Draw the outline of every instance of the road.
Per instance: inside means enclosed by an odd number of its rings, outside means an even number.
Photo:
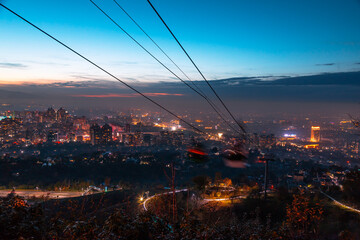
[[[342,203],[336,200],[330,196],[320,190],[321,193],[330,199],[337,205],[341,207],[356,213],[360,214],[360,210],[353,208]]]
[[[168,192],[157,194],[154,195],[149,197],[143,201],[143,207],[146,212],[148,210],[146,206],[147,202],[153,198],[157,196],[165,195],[170,194],[174,193],[172,192],[174,191],[169,191],[171,192]],[[187,191],[189,190],[187,189],[182,189],[178,190],[175,190],[176,193]]]
[[[245,196],[237,196],[235,197],[228,198],[214,199],[203,199],[203,203],[218,201],[228,201],[238,199],[242,199],[247,197]],[[143,207],[146,212],[148,210],[146,206],[148,201],[155,197],[159,196],[164,195],[172,194],[173,192],[174,191],[169,191],[164,193],[156,194],[147,198],[143,201]],[[186,187],[185,189],[175,190],[176,193],[188,191],[188,190]]]
[[[32,196],[39,197],[48,197],[52,199],[56,199],[67,198],[77,197],[82,196],[83,192],[78,192],[52,191],[29,190],[28,190],[15,190],[16,195],[18,195],[27,198],[34,197]],[[0,197],[5,197],[13,190],[0,190]]]
[[[203,199],[204,202],[208,202],[221,201],[229,201],[237,199],[243,199],[247,197],[245,196],[234,196],[236,197],[226,198],[218,198],[212,199],[214,198],[207,198]]]

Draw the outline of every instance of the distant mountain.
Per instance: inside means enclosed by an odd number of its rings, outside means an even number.
[[[356,72],[352,72],[332,73],[326,73],[318,75],[305,76],[297,77],[286,78],[275,80],[271,82],[269,82],[269,84],[276,85],[353,85],[360,86],[360,71]]]
[[[296,77],[280,76],[269,76],[232,78],[229,79],[215,80],[211,82],[218,85],[281,85],[285,86],[296,85],[302,86],[311,85],[349,85],[360,86],[360,70],[355,72],[326,73],[317,75],[301,76]]]

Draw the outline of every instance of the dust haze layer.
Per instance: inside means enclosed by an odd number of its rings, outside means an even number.
[[[326,73],[317,75],[293,77],[278,76],[245,77],[216,80],[211,81],[212,85],[234,113],[240,117],[250,114],[310,114],[314,113],[323,114],[343,115],[350,112],[355,113],[359,111],[360,93],[360,72],[344,72],[342,73]],[[31,84],[15,85],[7,84],[2,86],[0,90],[0,102],[3,109],[21,110],[25,108],[34,109],[41,109],[49,106],[64,107],[77,110],[81,109],[85,112],[89,110],[126,110],[130,108],[139,108],[153,110],[160,110],[140,96],[125,88],[120,83],[102,80],[95,81],[82,81],[60,82],[49,84]],[[186,111],[195,113],[200,111],[211,112],[210,108],[205,101],[180,82],[136,83],[128,82],[141,91],[166,107],[181,114]],[[215,101],[214,97],[204,82],[195,80],[196,85]]]

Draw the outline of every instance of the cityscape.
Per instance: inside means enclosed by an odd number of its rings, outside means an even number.
[[[328,239],[353,240],[360,239],[360,58],[359,8],[360,2],[356,0],[303,3],[278,1],[257,3],[242,1],[165,1],[161,0],[103,1],[92,0],[72,3],[16,0],[0,2],[0,140],[0,239],[245,239]]]
[[[358,201],[346,195],[343,183],[347,182],[352,169],[357,169],[360,163],[359,150],[358,127],[352,120],[345,117],[336,121],[324,119],[315,121],[308,118],[274,120],[250,119],[242,120],[242,124],[247,125],[249,141],[245,144],[249,151],[245,167],[229,169],[223,161],[225,156],[222,149],[231,148],[233,144],[242,139],[204,113],[204,119],[194,119],[189,116],[184,119],[202,130],[207,131],[206,135],[199,134],[178,120],[164,116],[158,112],[150,112],[139,109],[131,109],[129,115],[122,112],[111,115],[100,115],[95,117],[75,116],[63,107],[56,109],[50,107],[42,111],[13,111],[9,110],[1,112],[1,165],[2,173],[0,194],[5,197],[10,190],[21,195],[30,203],[53,199],[83,198],[92,194],[134,191],[133,201],[139,202],[139,211],[153,211],[160,215],[165,213],[155,208],[157,199],[164,196],[163,190],[170,196],[172,186],[177,196],[190,191],[199,196],[191,200],[207,208],[209,204],[219,204],[217,208],[228,208],[230,204],[237,204],[256,193],[261,200],[265,187],[265,162],[269,161],[266,183],[269,197],[273,198],[282,188],[314,194],[320,190],[328,204],[344,204],[343,208],[353,208],[353,212],[357,211]],[[199,149],[207,155],[207,161],[201,165],[189,159],[189,147],[194,146],[194,142],[202,142],[203,148]],[[176,171],[176,185],[171,186],[166,176],[166,169]],[[339,202],[328,194],[338,197]],[[195,189],[188,189],[194,183]],[[269,132],[271,128],[275,133]]]

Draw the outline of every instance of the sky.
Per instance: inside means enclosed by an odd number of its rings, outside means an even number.
[[[289,102],[304,103],[298,110],[321,108],[335,99],[341,103],[336,110],[342,114],[348,103],[352,111],[358,107],[359,98],[356,93],[360,88],[359,84],[360,58],[360,0],[296,0],[292,1],[284,0],[221,0],[151,0],[154,5],[207,78],[211,80],[229,79],[226,84],[216,86],[233,111],[241,113],[244,108],[266,110],[283,107],[283,111],[295,110]],[[29,103],[55,104],[87,105],[90,100],[100,106],[127,105],[131,103],[146,104],[116,81],[2,8],[0,8],[0,78],[1,91],[0,103],[25,106]],[[124,81],[139,88],[151,98],[155,98],[169,107],[184,106],[184,100],[192,106],[199,98],[186,89],[166,70],[147,54],[102,14],[89,0],[54,0],[50,1],[0,0],[3,4],[79,52]],[[146,0],[117,0],[122,6],[193,80],[201,80],[199,75],[149,5]],[[177,74],[183,77],[171,63],[111,0],[93,0],[136,39]],[[341,73],[326,84],[316,82],[312,76],[326,76],[330,73]],[[260,81],[274,81],[285,77],[291,77],[302,83],[279,82],[264,86]],[[342,84],[347,72],[355,72],[350,84]],[[236,84],[231,78],[249,78],[247,84]],[[201,110],[204,105],[196,102]],[[305,81],[298,77],[310,77]],[[165,85],[172,82],[176,85]]]
[[[359,70],[360,54],[360,0],[332,0],[278,1],[258,0],[254,1],[230,0],[219,1],[213,0],[172,0],[152,0],[155,6],[193,58],[208,79],[214,79],[246,76],[279,75],[293,76],[315,74],[325,72],[350,71]],[[89,0],[67,1],[54,0],[48,1],[9,0],[3,1],[5,5],[121,78],[130,82],[145,82],[174,81],[174,77],[149,56],[94,7]],[[100,79],[110,80],[107,76],[27,24],[1,8],[0,13],[0,53],[0,83],[9,83],[34,82],[41,83],[56,81]],[[195,81],[200,77],[145,0],[118,1],[139,23]],[[111,0],[96,2],[116,20],[125,29],[176,72],[175,68]]]

